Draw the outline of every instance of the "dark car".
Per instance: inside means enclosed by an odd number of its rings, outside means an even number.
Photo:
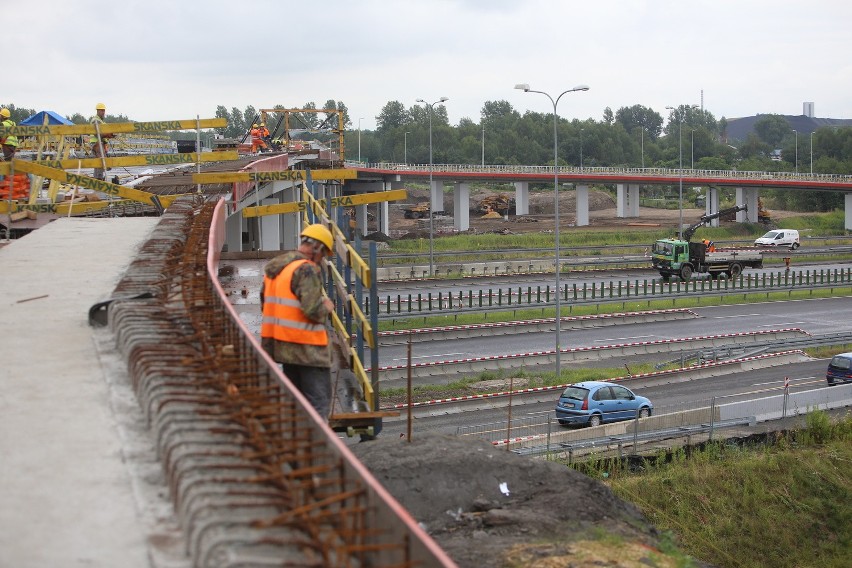
[[[830,361],[827,369],[826,378],[828,385],[852,382],[852,352],[848,352],[835,355]]]
[[[560,425],[585,424],[598,427],[601,423],[632,419],[638,417],[642,418],[650,416],[653,411],[653,405],[649,399],[637,395],[627,388],[617,384],[598,381],[587,381],[568,386],[562,393],[556,406],[556,415]]]

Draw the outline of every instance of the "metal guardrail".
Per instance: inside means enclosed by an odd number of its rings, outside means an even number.
[[[846,288],[852,287],[852,269],[780,271],[757,276],[742,274],[733,280],[704,278],[687,281],[664,282],[657,280],[603,282],[598,284],[587,284],[561,287],[561,304],[570,313],[571,305],[594,305],[602,303],[611,303],[678,299],[688,294],[692,297],[707,297],[736,294],[762,294],[841,287]],[[433,292],[384,297],[378,316],[380,320],[394,320],[418,317],[555,308],[556,290],[548,286],[542,287],[503,288],[453,293]]]

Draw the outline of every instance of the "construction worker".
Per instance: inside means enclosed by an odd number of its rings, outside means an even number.
[[[2,159],[6,161],[10,161],[13,159],[19,144],[18,137],[12,135],[0,137],[0,145],[2,145]],[[15,127],[16,123],[11,118],[11,111],[7,108],[2,108],[0,111],[0,126],[7,128]]]
[[[253,124],[250,132],[252,141],[251,152],[262,152],[268,147],[264,139],[264,130],[267,136],[269,134],[265,127],[261,128],[257,123]]]
[[[275,257],[266,264],[260,296],[262,313],[261,342],[264,349],[276,362],[281,363],[283,372],[307,399],[324,420],[328,417],[331,403],[331,353],[326,321],[335,308],[333,302],[323,294],[322,264],[324,259],[332,255],[333,239],[331,232],[322,224],[313,224],[301,231],[299,249]]]
[[[93,156],[98,158],[105,157],[108,151],[108,139],[113,138],[115,134],[105,134],[101,133],[99,138],[96,133],[93,138],[92,152]],[[96,105],[96,115],[90,119],[90,124],[98,124],[99,130],[105,123],[104,119],[106,107],[103,102]],[[93,177],[100,180],[105,180],[105,173],[103,168],[95,168]]]

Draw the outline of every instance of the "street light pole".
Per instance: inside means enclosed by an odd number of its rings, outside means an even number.
[[[407,166],[407,135],[411,133],[409,132],[404,132],[404,162]]]
[[[583,133],[584,129],[582,127],[580,130],[580,169],[582,172],[583,168]]]
[[[645,165],[644,160],[644,128],[643,126],[640,130],[641,155],[641,165],[644,170]]]
[[[434,110],[434,105],[449,100],[448,97],[441,97],[439,100],[432,103],[429,103],[422,99],[417,99],[416,102],[420,102],[429,107],[429,188],[430,196],[429,219],[429,274],[431,278],[434,274],[434,262],[433,243],[434,233],[433,224],[434,204],[432,198],[433,170],[433,155],[432,132],[432,114]]]
[[[683,172],[682,139],[682,126],[685,113],[684,107],[682,105],[679,120],[679,186],[679,228],[678,232],[679,238],[681,241],[683,237]],[[667,106],[666,109],[675,111],[679,110],[671,106]],[[688,108],[692,109],[697,108],[697,105],[689,105]]]
[[[482,166],[484,169],[485,161],[485,129],[483,124],[482,129]]]
[[[691,169],[694,169],[694,134],[695,130],[691,128]]]
[[[556,315],[555,319],[556,371],[557,379],[561,374],[561,347],[560,340],[561,318],[560,260],[560,235],[559,228],[560,224],[558,190],[558,162],[557,105],[562,96],[570,92],[590,90],[587,85],[579,85],[563,92],[554,100],[552,96],[542,91],[531,90],[528,84],[517,84],[515,88],[527,92],[538,93],[546,96],[551,102],[553,106],[554,157],[554,189],[555,211],[555,252],[556,268],[555,272],[556,278]]]
[[[361,121],[364,117],[359,117],[358,122],[358,161],[360,164],[361,160]]]
[[[813,130],[810,134],[810,173],[812,176],[813,172],[813,138],[814,132]]]
[[[798,135],[797,130],[794,129],[793,131],[795,135],[795,172],[798,173]]]

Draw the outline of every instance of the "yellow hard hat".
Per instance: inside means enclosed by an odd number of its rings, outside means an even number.
[[[333,238],[331,232],[323,224],[311,224],[302,231],[300,236],[310,238],[320,242],[327,248],[329,257],[331,256],[333,247]]]
[[[10,118],[11,115],[9,109],[7,108],[3,108],[1,109],[0,110],[0,116],[4,117],[5,118]]]
[[[106,110],[106,107],[104,103],[97,103],[95,108],[97,109],[95,110]]]
[[[258,126],[258,124],[257,123],[253,123],[252,127],[255,128],[259,127]]]

